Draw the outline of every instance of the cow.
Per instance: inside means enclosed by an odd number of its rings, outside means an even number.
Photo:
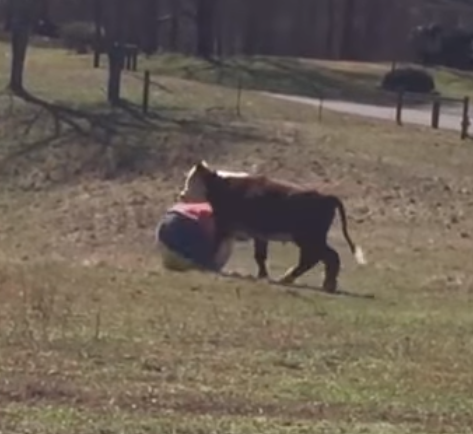
[[[341,264],[339,253],[327,243],[328,234],[338,209],[342,225],[342,233],[359,265],[367,264],[362,249],[353,242],[348,233],[346,213],[343,203],[338,196],[323,194],[314,189],[278,180],[260,175],[250,175],[237,177],[223,176],[217,171],[211,169],[205,161],[200,161],[189,171],[181,197],[204,197],[213,208],[216,234],[215,246],[216,250],[224,240],[243,234],[255,240],[255,258],[259,268],[258,277],[267,277],[266,260],[268,241],[293,242],[299,249],[299,260],[297,265],[288,269],[278,281],[282,284],[291,284],[321,261],[325,266],[324,290],[331,293],[336,292]]]
[[[254,258],[258,268],[257,279],[263,279],[268,278],[269,275],[267,269],[266,263],[268,255],[268,241],[263,239],[253,238]],[[190,202],[207,201],[204,189],[194,188],[189,188],[189,182],[193,168],[186,174],[186,182],[184,188],[179,195],[179,201]],[[250,173],[241,171],[237,172],[224,170],[215,170],[219,176],[232,179],[235,178],[245,178],[250,176]],[[238,241],[249,241],[252,237],[241,231],[231,236]]]

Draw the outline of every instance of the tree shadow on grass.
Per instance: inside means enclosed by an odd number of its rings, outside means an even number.
[[[186,78],[208,82],[230,87],[236,87],[240,86],[244,89],[307,97],[318,99],[333,99],[365,104],[371,104],[389,107],[395,107],[397,100],[398,94],[381,89],[382,74],[377,71],[363,71],[335,69],[320,65],[315,65],[309,61],[287,58],[256,57],[240,59],[224,59],[217,63],[209,63],[202,65],[185,66],[180,69]],[[405,98],[404,103],[406,107],[414,107],[428,103],[432,100],[433,95],[413,94]]]
[[[176,164],[188,164],[198,158],[206,157],[213,159],[226,152],[236,143],[240,145],[256,141],[274,141],[275,137],[268,137],[261,131],[248,125],[235,125],[227,119],[220,119],[213,114],[197,113],[180,108],[154,107],[147,115],[143,114],[140,106],[123,100],[116,107],[100,106],[86,106],[72,107],[62,103],[48,101],[26,92],[10,100],[9,114],[4,118],[9,123],[10,147],[2,149],[0,159],[0,174],[12,173],[16,164],[20,161],[31,160],[40,153],[47,154],[54,149],[58,155],[63,149],[63,154],[74,147],[79,149],[72,158],[61,156],[55,166],[74,165],[72,169],[62,170],[69,173],[66,178],[58,178],[56,182],[68,182],[87,171],[101,171],[107,179],[123,176],[139,176],[174,169]],[[13,112],[12,105],[17,97],[26,104],[21,106],[23,110]],[[31,167],[35,161],[29,161]]]

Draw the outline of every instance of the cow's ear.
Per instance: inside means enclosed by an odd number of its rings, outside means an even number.
[[[211,173],[212,171],[209,166],[205,160],[202,160],[196,164],[196,170],[201,173]]]

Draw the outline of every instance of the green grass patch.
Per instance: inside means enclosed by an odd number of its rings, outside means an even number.
[[[257,56],[249,58],[245,57],[234,57],[215,62],[208,62],[200,59],[174,54],[163,54],[144,62],[143,66],[158,74],[174,76],[236,88],[240,86],[246,89],[320,98],[341,99],[358,102],[386,104],[395,105],[395,96],[379,89],[383,76],[392,68],[390,63],[346,62]],[[434,77],[437,89],[443,96],[460,98],[470,95],[473,89],[473,77],[471,73],[440,67],[436,68],[426,68]]]

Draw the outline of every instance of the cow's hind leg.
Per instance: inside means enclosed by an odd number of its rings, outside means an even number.
[[[323,289],[328,292],[332,293],[336,292],[337,288],[337,282],[338,276],[340,272],[341,263],[339,255],[332,247],[326,245],[326,246],[322,253],[322,260],[325,265],[325,279],[323,285]]]
[[[268,254],[268,242],[263,240],[254,239],[254,258],[258,266],[258,279],[264,279],[268,277],[268,273],[266,263],[267,258]]]
[[[299,260],[298,264],[294,267],[290,268],[278,281],[283,284],[290,284],[294,282],[294,281],[316,265],[321,259],[320,252],[317,248],[311,247],[300,247]]]

